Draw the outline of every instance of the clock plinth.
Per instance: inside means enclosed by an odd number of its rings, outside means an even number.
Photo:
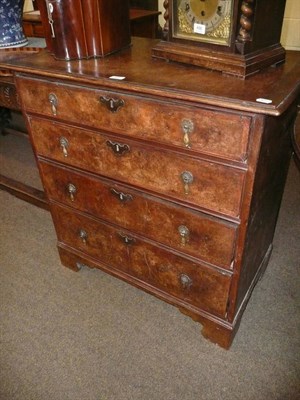
[[[239,78],[244,79],[256,73],[266,67],[280,64],[285,61],[285,49],[279,44],[271,46],[267,49],[244,55],[231,53],[224,53],[203,48],[197,48],[194,46],[183,45],[179,43],[175,43],[160,41],[152,50],[152,57],[157,58],[164,59],[168,61],[173,61],[205,68],[222,72],[222,73],[235,76]]]

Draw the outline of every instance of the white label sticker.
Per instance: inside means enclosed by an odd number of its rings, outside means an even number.
[[[203,24],[198,23],[194,23],[194,33],[203,34],[207,33],[206,32],[206,26]]]
[[[110,76],[109,79],[122,80],[126,79],[125,78],[124,76]]]
[[[271,104],[272,102],[272,100],[264,98],[258,98],[257,97],[256,102],[258,102],[266,104]]]

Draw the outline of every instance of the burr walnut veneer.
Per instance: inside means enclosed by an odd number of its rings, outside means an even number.
[[[18,91],[57,233],[59,253],[63,264],[77,271],[84,266],[100,269],[126,281],[172,304],[203,325],[202,334],[225,348],[230,346],[252,289],[265,268],[271,253],[273,236],[291,153],[290,133],[296,113],[296,102],[299,91],[299,54],[289,54],[285,65],[276,69],[270,68],[245,81],[192,67],[151,59],[152,40],[134,38],[132,47],[105,59],[67,62],[54,60],[47,52],[5,60],[14,72]]]

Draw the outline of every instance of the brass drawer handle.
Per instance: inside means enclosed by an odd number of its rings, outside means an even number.
[[[130,148],[129,145],[120,143],[114,142],[110,140],[107,140],[106,143],[107,146],[111,148],[116,155],[120,155],[121,156],[127,153],[128,152],[130,152]]]
[[[60,147],[62,148],[63,153],[64,157],[68,157],[68,151],[69,143],[67,139],[65,137],[61,137],[59,140]]]
[[[70,182],[67,186],[67,191],[70,198],[72,202],[74,201],[76,192],[77,192],[77,189],[75,185],[71,183]]]
[[[125,105],[125,101],[121,99],[119,99],[109,98],[105,96],[101,96],[100,98],[100,102],[105,105],[107,109],[111,112],[115,113],[116,112],[122,107]]]
[[[190,233],[189,229],[184,225],[180,225],[178,228],[178,230],[181,240],[181,245],[184,246],[188,243],[189,239]]]
[[[135,243],[136,241],[135,239],[129,236],[128,236],[122,232],[119,232],[118,234],[123,243],[127,245],[131,245]]]
[[[192,120],[187,119],[183,119],[181,122],[181,126],[183,134],[183,142],[185,147],[187,148],[191,148],[190,137],[189,135],[194,132],[194,124]]]
[[[51,111],[54,116],[58,115],[57,114],[58,99],[56,95],[54,93],[50,93],[48,97],[48,100],[51,106]]]
[[[190,191],[190,187],[189,185],[193,183],[194,179],[193,175],[192,173],[188,171],[184,171],[181,175],[181,178],[183,182],[184,186],[184,192],[187,196],[188,195]]]
[[[181,274],[179,277],[180,282],[183,289],[190,289],[191,285],[192,287],[193,282],[191,278],[187,275],[185,274]]]
[[[124,194],[126,193],[120,192],[118,191],[113,188],[110,188],[110,192],[118,199],[123,203],[128,202],[133,200],[133,196],[129,194]]]
[[[78,270],[80,270],[84,268],[91,268],[85,264],[78,261],[77,263],[76,261],[76,266]]]
[[[79,237],[82,241],[85,246],[87,243],[88,235],[87,233],[84,229],[80,229],[79,232]]]

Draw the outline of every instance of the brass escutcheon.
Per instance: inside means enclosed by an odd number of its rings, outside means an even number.
[[[126,104],[125,103],[124,100],[120,99],[109,98],[105,96],[101,96],[100,98],[100,102],[105,105],[107,109],[111,112],[115,113],[116,112],[122,107]]]
[[[127,153],[128,152],[130,152],[130,148],[129,145],[121,143],[110,141],[112,140],[107,140],[106,143],[107,146],[111,148],[116,155],[121,156]]]
[[[131,245],[135,243],[136,241],[135,239],[131,237],[126,235],[125,233],[121,232],[119,232],[118,235],[123,242],[123,243],[127,245]]]
[[[133,200],[133,196],[132,195],[117,191],[116,189],[112,188],[110,188],[110,190],[111,194],[112,194],[123,203],[128,202]]]

